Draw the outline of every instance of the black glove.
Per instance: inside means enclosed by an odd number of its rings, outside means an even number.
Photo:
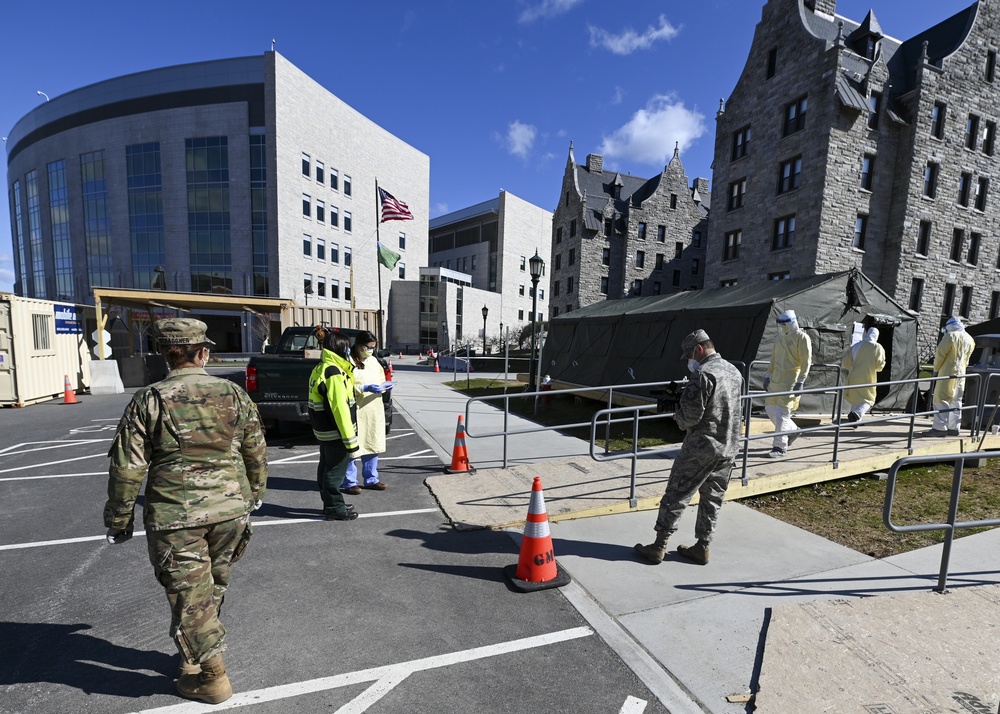
[[[668,413],[676,411],[679,404],[683,391],[683,387],[678,385],[676,381],[672,381],[663,389],[652,392],[660,397],[657,401],[657,413]]]
[[[125,529],[109,528],[106,534],[106,539],[109,544],[116,545],[124,543],[132,538],[134,527],[131,521]]]

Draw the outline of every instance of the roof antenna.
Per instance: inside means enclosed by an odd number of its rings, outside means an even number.
[[[271,51],[274,52],[276,40],[272,38],[271,43]]]

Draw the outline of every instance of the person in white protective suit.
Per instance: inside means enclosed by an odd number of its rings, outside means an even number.
[[[776,320],[779,327],[779,334],[773,345],[770,363],[763,385],[767,392],[784,392],[802,389],[811,367],[811,340],[799,326],[795,310],[786,310]],[[794,395],[778,395],[765,398],[765,410],[778,432],[796,431],[799,427],[791,420],[791,414],[799,407],[799,397]],[[798,434],[775,436],[768,457],[779,458],[786,456],[788,446],[797,438]]]
[[[965,375],[976,342],[965,330],[961,320],[954,315],[946,323],[942,331],[943,335],[936,349],[933,376]],[[939,437],[958,436],[961,419],[961,410],[965,379],[948,379],[935,382],[933,397],[933,407],[936,411],[931,429],[923,433],[924,436]]]
[[[874,384],[877,380],[877,374],[883,370],[886,362],[885,350],[878,342],[879,332],[877,328],[871,327],[866,332],[861,340],[847,349],[842,360],[842,367],[847,374],[846,385]],[[876,401],[876,386],[867,387],[853,387],[844,391],[844,398],[849,404],[848,421],[859,422]]]

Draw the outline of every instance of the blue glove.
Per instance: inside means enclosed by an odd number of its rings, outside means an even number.
[[[765,375],[763,382],[763,390],[767,390],[769,386],[771,380],[770,375]]]
[[[372,384],[367,384],[363,386],[363,392],[376,393],[381,393],[383,390],[380,385]]]
[[[799,381],[794,384],[793,389],[793,390],[797,392],[802,390],[804,386],[804,382],[803,381]]]

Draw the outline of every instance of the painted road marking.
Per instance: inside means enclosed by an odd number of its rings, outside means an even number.
[[[44,541],[0,545],[0,551],[24,549],[54,545],[64,545],[92,541],[105,541],[105,535],[99,535]],[[413,509],[388,512],[366,513],[359,515],[359,519],[388,517],[440,512],[439,508],[426,508],[424,509]],[[279,519],[273,520],[251,520],[252,526],[256,528],[264,526],[316,522],[325,522],[325,518],[319,517],[309,518]],[[147,533],[143,530],[133,532],[135,537],[143,536]]]
[[[627,697],[627,698],[619,712],[619,714],[641,714],[644,712],[647,705],[647,701],[631,696]]]
[[[62,448],[79,444],[90,444],[110,441],[113,439],[108,438],[104,439],[88,439],[57,441],[33,442],[25,442],[13,445],[0,450],[0,456],[8,456],[41,451],[49,449]],[[10,451],[23,446],[30,446],[37,444],[48,444],[44,446],[34,449],[26,449],[23,451]]]
[[[476,648],[322,678],[235,694],[232,698],[220,704],[185,703],[154,709],[143,710],[137,714],[192,714],[217,711],[310,694],[365,682],[375,682],[366,691],[338,710],[338,714],[360,714],[410,675],[414,673],[545,646],[590,636],[595,633],[588,627],[579,627]]]
[[[269,466],[277,465],[292,464],[294,465],[319,463],[319,459],[309,460],[303,460],[309,457],[313,457],[318,456],[319,452],[311,452],[303,454],[272,461],[268,461]],[[379,455],[379,462],[394,460],[425,458],[437,458],[437,456],[431,453],[431,448],[422,450],[398,456],[387,456]]]
[[[48,479],[74,477],[85,476],[107,476],[109,472],[105,471],[100,472],[89,472],[66,474],[45,475],[37,476],[30,476],[8,477],[0,478],[0,482],[15,481]]]
[[[89,455],[67,459],[47,462],[40,464],[35,464],[4,469],[0,469],[0,473],[5,473],[30,469],[45,467],[87,459],[99,457],[103,458],[107,458],[107,453],[98,453]]]

